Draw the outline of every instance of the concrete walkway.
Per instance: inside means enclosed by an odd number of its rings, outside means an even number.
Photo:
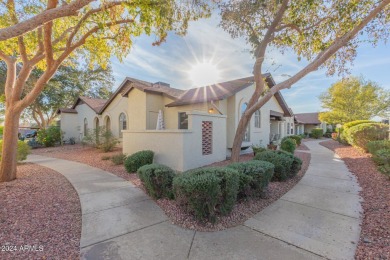
[[[83,259],[325,259],[353,259],[360,232],[360,198],[358,194],[359,188],[354,178],[348,171],[344,163],[335,157],[331,151],[319,145],[317,141],[306,142],[312,155],[310,166],[306,174],[300,182],[280,199],[241,225],[227,230],[216,232],[197,232],[181,228],[171,224],[161,209],[147,195],[130,183],[110,173],[80,163],[34,155],[29,156],[29,161],[48,167],[62,174],[72,183],[79,195],[82,209],[82,231],[80,245]]]

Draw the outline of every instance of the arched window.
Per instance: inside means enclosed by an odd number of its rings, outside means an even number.
[[[254,115],[255,120],[254,125],[255,123],[255,128],[261,128],[261,113],[260,109],[256,111]]]
[[[84,136],[88,135],[87,134],[88,128],[88,122],[86,117],[84,120]]]
[[[122,130],[126,130],[127,128],[127,122],[126,115],[123,113],[122,112],[119,116],[119,136],[121,139],[123,135]]]
[[[106,131],[111,131],[111,121],[109,116],[106,116],[105,119],[105,125]]]
[[[290,123],[287,123],[287,136],[290,132]]]
[[[249,122],[244,135],[243,141],[245,142],[249,142],[250,140],[250,122]],[[241,106],[241,116],[243,115],[247,108],[247,103],[243,103]]]

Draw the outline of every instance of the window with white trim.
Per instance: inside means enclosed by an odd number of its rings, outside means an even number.
[[[257,128],[261,128],[261,113],[260,109],[256,111],[254,115],[254,127]]]

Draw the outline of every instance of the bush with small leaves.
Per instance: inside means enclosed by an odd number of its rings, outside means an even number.
[[[264,161],[252,160],[252,161],[232,163],[226,167],[231,168],[237,170],[240,174],[240,181],[239,190],[238,194],[240,198],[251,196],[261,196],[263,191],[268,185],[273,176],[274,172],[274,164]]]
[[[145,165],[138,169],[137,173],[141,181],[144,185],[147,191],[150,196],[156,199],[162,198],[166,198],[173,199],[172,185],[172,181],[176,174],[172,169],[167,166],[159,164],[151,164],[149,165]]]
[[[194,212],[196,218],[203,220],[207,219],[212,222],[215,222],[218,213],[225,215],[231,212],[235,203],[236,203],[239,186],[239,174],[236,170],[224,167],[207,167],[188,171],[176,176],[173,181],[173,188],[176,200],[179,203],[186,206],[190,210]]]
[[[313,129],[312,129],[311,133],[311,137],[317,139],[321,138],[323,135],[323,129],[321,128],[315,128]]]
[[[112,151],[115,146],[119,143],[118,139],[114,136],[112,132],[108,129],[105,127],[101,126],[94,129],[88,129],[82,141],[82,144],[90,145],[91,146],[99,149],[103,151],[103,152],[107,152]]]
[[[280,149],[293,154],[297,146],[295,139],[289,138],[284,138],[283,140],[282,138]]]
[[[51,126],[46,129],[42,129],[38,130],[37,135],[37,141],[42,144],[46,147],[51,147],[58,143],[61,143],[62,141],[62,137],[63,133],[59,127],[55,126]]]
[[[377,162],[379,171],[380,171],[384,174],[389,177],[389,181],[390,179],[390,149],[379,149],[375,154],[376,159],[375,161]]]
[[[277,151],[273,151],[269,150],[258,154],[254,157],[254,160],[266,161],[272,163],[275,167],[273,176],[272,181],[283,181],[287,180],[290,175],[291,168],[294,160],[289,156],[280,155]]]
[[[290,168],[289,175],[288,177],[292,178],[293,177],[297,175],[301,168],[302,164],[302,160],[299,158],[288,152],[287,152],[280,150],[276,152],[282,156],[286,156],[291,158],[293,161]]]
[[[114,155],[109,159],[113,162],[114,165],[120,165],[124,164],[124,162],[126,158],[127,155],[122,153]]]
[[[17,161],[19,162],[27,159],[27,157],[30,152],[31,148],[26,142],[18,140],[17,147]],[[3,140],[0,140],[0,162],[2,158],[2,150]]]
[[[152,164],[153,162],[154,152],[149,150],[144,150],[135,153],[127,157],[124,163],[125,169],[126,169],[128,173],[135,173],[141,167],[145,165]]]
[[[390,149],[390,140],[378,140],[376,141],[372,141],[368,142],[366,146],[369,153],[371,153],[373,156],[378,150],[385,149]]]
[[[365,151],[367,151],[367,144],[371,141],[375,141],[382,140],[386,139],[387,136],[388,126],[384,124],[376,123],[364,123],[362,124],[356,125],[352,127],[348,130],[348,139],[349,143],[353,146],[361,149]]]

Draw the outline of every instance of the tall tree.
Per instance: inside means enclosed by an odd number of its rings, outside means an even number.
[[[62,107],[67,107],[71,106],[78,96],[87,96],[95,98],[109,99],[114,81],[110,65],[105,69],[99,67],[91,69],[79,66],[77,67],[61,66],[53,77],[41,93],[31,105],[24,110],[24,117],[31,118],[34,120],[39,128],[44,128],[52,124],[57,115],[57,110]],[[36,81],[43,72],[37,69],[32,72],[32,73],[26,85],[25,92],[30,91],[35,84]]]
[[[329,74],[344,71],[347,63],[353,60],[356,55],[356,48],[363,40],[375,44],[381,39],[386,39],[389,35],[390,0],[361,0],[357,1],[345,0],[326,0],[312,1],[290,0],[261,0],[257,1],[247,0],[231,0],[220,4],[222,20],[220,25],[234,38],[243,36],[251,46],[255,61],[253,68],[255,83],[255,90],[239,122],[234,139],[232,151],[232,161],[238,161],[242,142],[246,127],[255,111],[259,109],[278,91],[290,87],[311,72],[326,66]],[[262,77],[264,70],[264,61],[268,55],[267,48],[272,47],[283,51],[291,51],[297,54],[298,60],[303,58],[308,61],[306,66],[299,70],[289,78],[277,84],[269,90]]]
[[[40,23],[41,26],[22,35],[0,42],[0,58],[7,64],[7,75],[5,85],[5,122],[3,138],[2,159],[0,166],[0,182],[9,181],[16,178],[16,155],[18,124],[20,116],[23,110],[32,104],[42,91],[46,84],[64,61],[69,65],[73,62],[69,57],[81,57],[88,64],[92,66],[97,64],[105,67],[112,55],[117,56],[120,60],[129,53],[134,38],[143,34],[155,35],[156,39],[154,45],[158,45],[165,41],[169,31],[174,31],[179,34],[185,34],[189,21],[209,15],[209,5],[201,0],[152,0],[94,1],[80,9],[77,15],[67,15],[59,19],[46,22],[41,14],[54,9],[60,12],[66,9],[66,4],[59,5],[59,0],[51,0],[43,1],[39,0],[21,1],[8,0],[5,4],[1,5],[0,20],[0,28],[8,28],[26,21],[32,16],[41,17]],[[37,67],[43,71],[30,91],[23,97],[22,93],[34,67]],[[16,70],[18,64],[21,70]]]
[[[376,116],[386,117],[390,111],[390,92],[379,87],[377,83],[371,81],[367,81],[362,78],[354,77],[348,77],[350,78],[343,79],[335,83],[325,92],[321,94],[320,99],[322,103],[322,107],[328,111],[319,114],[320,120],[331,124],[344,123],[356,120],[368,120]]]

